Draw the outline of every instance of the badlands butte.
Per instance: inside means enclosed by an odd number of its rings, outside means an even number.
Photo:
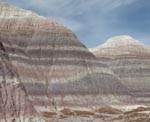
[[[150,48],[147,46],[141,43],[137,40],[129,36],[123,35],[125,36],[117,36],[109,39],[102,45],[101,45],[94,49],[91,49],[91,51],[100,61],[105,62],[114,73],[119,77],[123,84],[129,88],[135,96],[143,98],[141,100],[146,102],[148,100],[144,99],[147,97],[148,99],[150,96]]]
[[[115,48],[117,41],[120,45],[123,41],[127,43],[131,41],[127,41],[129,37],[124,37],[123,40],[115,37],[109,46],[116,44],[110,49],[113,50],[114,54],[108,53],[103,44],[104,49],[99,48],[91,53],[79,40],[73,32],[62,25],[49,19],[38,15],[30,11],[24,10],[5,3],[0,3],[0,122],[67,122],[74,121],[72,122],[88,121],[103,122],[109,116],[108,122],[113,120],[115,122],[124,119],[125,122],[130,116],[131,111],[126,117],[122,117],[125,113],[121,110],[116,109],[111,106],[130,106],[139,104],[146,105],[149,103],[148,99],[150,91],[149,87],[150,85],[149,81],[150,77],[150,62],[149,58],[150,54],[149,49],[142,45],[132,46],[134,47],[132,55],[124,54],[128,46],[124,46],[123,51]],[[142,119],[148,120],[147,114],[142,115]],[[144,107],[139,111],[150,111]],[[119,57],[119,65],[115,62]],[[137,114],[134,119],[140,119]],[[118,115],[111,116],[115,113]],[[130,57],[134,57],[132,61]],[[134,66],[134,62],[137,64]],[[122,58],[125,59],[123,62]]]

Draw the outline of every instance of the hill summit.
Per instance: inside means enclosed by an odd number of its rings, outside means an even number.
[[[104,48],[113,48],[121,46],[131,46],[132,45],[133,46],[137,45],[141,46],[139,45],[143,46],[143,44],[142,44],[137,40],[133,38],[130,36],[124,35],[120,35],[122,36],[116,36],[109,39],[103,44],[99,47]]]

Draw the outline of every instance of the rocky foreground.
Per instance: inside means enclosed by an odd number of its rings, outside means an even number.
[[[66,108],[59,111],[55,111],[47,112],[46,111],[43,115],[44,120],[46,117],[46,120],[44,121],[38,119],[38,121],[37,122],[149,122],[150,120],[150,108],[148,107],[139,107],[135,109],[131,109],[124,111],[126,110],[117,109],[109,107],[107,107],[103,108],[90,110],[85,110],[77,109],[79,110],[73,109],[75,110],[68,109]],[[32,122],[36,122],[37,121],[34,121]],[[3,122],[2,120],[1,122]],[[18,120],[17,122],[19,122]]]
[[[85,110],[77,109],[79,110],[73,109],[75,110],[67,109],[63,109],[58,112],[48,112],[43,114],[47,119],[48,122],[149,122],[150,120],[150,108],[148,107],[139,107],[135,109],[129,110],[118,109],[107,107],[103,108],[90,110]]]
[[[16,119],[14,120],[10,118],[6,120],[2,119],[1,118],[0,122],[38,122],[149,122],[150,120],[150,107],[142,106],[143,105],[136,106],[136,105],[134,106],[130,106],[108,107],[93,109],[73,108],[75,109],[64,108],[59,110],[55,110],[47,112],[44,112],[41,117],[41,115],[37,116],[35,115],[31,117],[31,116],[28,118],[24,116],[14,118]]]

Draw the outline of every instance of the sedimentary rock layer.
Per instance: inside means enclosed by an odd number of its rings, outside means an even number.
[[[60,107],[78,106],[87,107],[98,106],[111,103],[115,103],[126,102],[129,94],[130,94],[127,88],[125,87],[108,67],[108,66],[103,63],[99,62],[94,55],[90,53],[86,47],[82,44],[74,34],[74,33],[69,30],[56,22],[55,22],[43,17],[41,17],[29,11],[27,11],[11,6],[7,4],[0,4],[0,42],[2,51],[2,55],[4,51],[7,56],[6,56],[9,60],[4,63],[9,67],[5,67],[5,72],[8,70],[15,74],[11,77],[17,79],[18,82],[22,84],[24,88],[24,92],[27,94],[28,98],[36,110],[41,113]],[[1,77],[8,76],[4,80],[7,84],[15,82],[13,81],[9,81],[9,73],[1,74]],[[110,102],[106,96],[106,100],[100,97],[109,95],[113,98]],[[3,59],[0,60],[3,64]],[[2,83],[3,80],[0,81]]]
[[[28,99],[27,95],[24,88],[23,84],[21,83],[16,71],[15,70],[12,65],[9,57],[7,54],[5,49],[1,42],[0,44],[0,122],[38,122],[44,122],[38,115],[32,105]]]
[[[150,51],[147,46],[144,45],[139,42],[131,37],[127,36],[118,36],[110,39],[96,49],[92,51],[102,62],[106,62],[106,64],[110,66],[110,67],[114,72],[118,76],[119,76],[123,83],[134,92],[137,96],[141,96],[145,97],[150,95]]]

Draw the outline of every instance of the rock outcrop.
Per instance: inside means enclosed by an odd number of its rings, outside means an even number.
[[[118,36],[116,37],[110,38],[106,43],[93,50],[91,50],[95,56],[97,56],[99,59],[100,60],[110,66],[110,67],[119,78],[120,76],[120,78],[124,85],[125,85],[130,89],[131,89],[134,94],[141,97],[144,96],[142,97],[150,96],[150,51],[147,46],[146,46],[142,44],[138,41],[129,36]]]
[[[15,70],[12,65],[9,57],[2,43],[0,41],[0,122],[39,122],[45,122],[44,120],[39,117],[37,113],[28,99],[27,95],[24,88],[23,84],[21,83],[16,71]]]
[[[128,90],[120,81],[108,67],[108,66],[103,63],[99,62],[94,55],[90,53],[86,47],[80,42],[73,32],[59,24],[46,18],[37,15],[29,11],[24,10],[1,2],[0,7],[0,32],[1,60],[0,79],[0,84],[4,85],[11,84],[18,84],[11,88],[17,87],[20,90],[9,94],[14,96],[18,95],[24,99],[22,103],[27,102],[41,115],[45,112],[49,112],[53,109],[57,110],[58,108],[65,107],[90,107],[94,106],[107,105],[111,103],[119,103],[130,102],[130,99],[127,99],[130,94]],[[6,102],[10,100],[8,98],[6,101],[7,96],[1,96]],[[1,87],[0,94],[3,94],[3,87]],[[33,108],[28,106],[30,109]],[[4,113],[2,110],[2,114]],[[5,110],[4,108],[1,109]]]

